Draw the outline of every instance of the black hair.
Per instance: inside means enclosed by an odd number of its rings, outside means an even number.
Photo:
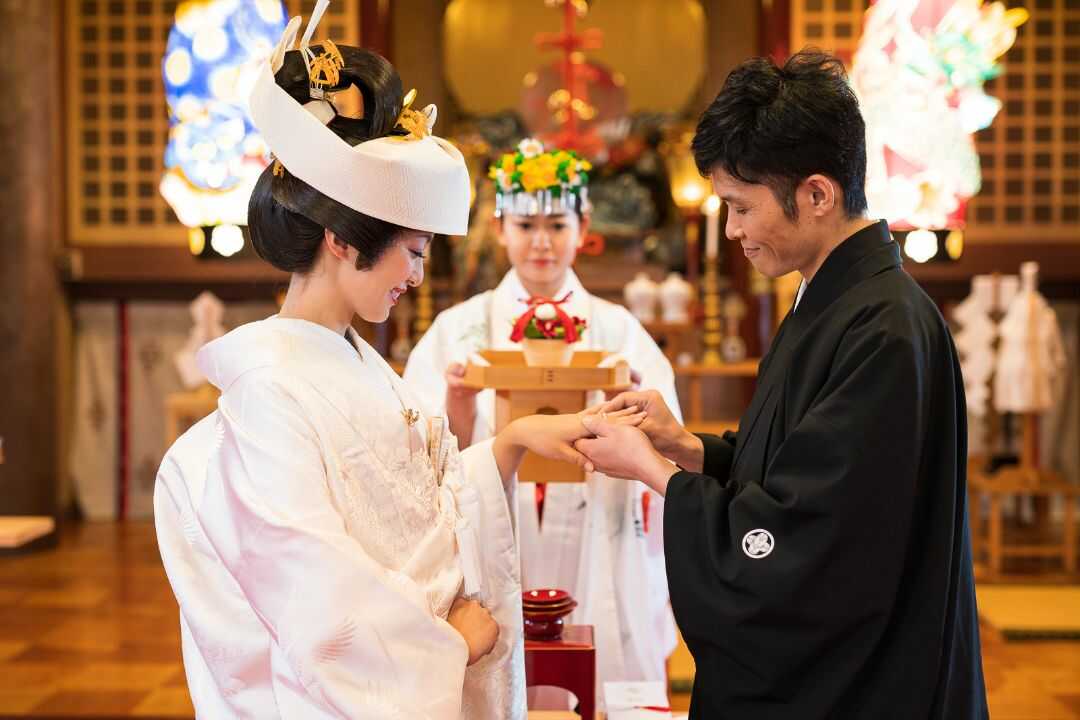
[[[739,65],[728,76],[721,91],[701,116],[691,145],[698,170],[705,176],[718,167],[739,181],[768,186],[791,221],[798,219],[795,191],[802,179],[819,172],[836,180],[842,189],[844,210],[850,219],[866,212],[865,182],[866,168],[865,123],[840,59],[812,48],[791,56],[781,68],[767,58],[753,58]]]
[[[286,272],[306,273],[313,268],[327,228],[358,252],[356,269],[370,269],[406,228],[362,214],[325,195],[291,173],[282,165],[273,161],[260,175],[249,201],[248,222],[252,243],[258,255],[275,267]],[[344,61],[338,84],[326,89],[330,93],[355,86],[363,98],[363,118],[336,115],[327,127],[351,145],[392,134],[403,105],[402,83],[394,67],[382,56],[364,49],[343,45],[338,47]],[[301,105],[311,101],[308,71],[299,51],[288,51],[275,77],[276,82]],[[311,46],[317,57],[322,46]]]

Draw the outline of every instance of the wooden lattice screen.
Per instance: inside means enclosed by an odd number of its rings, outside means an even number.
[[[1003,101],[1003,107],[992,126],[975,137],[983,172],[983,189],[969,206],[967,240],[977,242],[1045,241],[1080,241],[1080,0],[1009,0],[1008,6],[1026,6],[1032,17],[1019,31],[1015,45],[1004,57],[1005,74],[987,84],[987,92]],[[791,48],[813,45],[835,53],[849,63],[853,57],[862,28],[863,0],[791,0]]]
[[[72,244],[185,244],[186,233],[157,189],[163,174],[168,121],[161,66],[177,4],[176,0],[67,0],[65,20],[66,95],[67,101],[67,196],[69,239]],[[355,45],[360,38],[360,0],[339,0],[331,5],[316,34],[317,39],[327,35]],[[285,0],[290,17],[299,14],[307,18],[316,0]]]

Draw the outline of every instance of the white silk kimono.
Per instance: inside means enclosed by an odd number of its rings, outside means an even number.
[[[425,419],[409,424],[404,411],[420,409],[409,390],[372,348],[350,331],[350,342],[327,328],[304,321],[275,317],[243,326],[204,347],[198,354],[199,367],[222,393],[217,410],[181,437],[167,453],[156,480],[155,515],[160,551],[180,609],[183,655],[189,689],[199,718],[299,718],[499,720],[525,717],[523,650],[517,552],[504,487],[488,442],[450,456],[440,486],[428,458]],[[464,572],[479,580],[479,596],[501,626],[495,650],[468,669],[466,642],[445,620],[454,599],[463,593]]]
[[[665,661],[675,647],[675,626],[670,608],[662,542],[663,499],[642,484],[593,473],[584,484],[548,484],[541,523],[538,518],[534,484],[522,483],[517,494],[517,526],[524,588],[557,587],[569,590],[580,603],[568,622],[593,625],[596,639],[598,696],[605,681],[665,680]],[[445,415],[445,369],[453,362],[465,363],[470,354],[482,349],[512,350],[520,347],[509,340],[514,319],[526,310],[528,294],[514,270],[510,271],[495,290],[482,293],[439,314],[410,356],[403,376],[420,398],[426,412]],[[581,349],[605,351],[623,356],[642,377],[641,388],[659,390],[675,416],[681,420],[672,367],[646,330],[624,307],[590,295],[571,270],[557,298],[574,291],[563,309],[588,321]],[[480,392],[472,440],[474,444],[494,435],[495,395],[492,389]],[[602,394],[596,392],[589,403],[602,401]]]

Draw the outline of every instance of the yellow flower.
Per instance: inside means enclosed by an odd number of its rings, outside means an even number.
[[[514,156],[510,154],[504,154],[502,160],[501,167],[504,172],[508,174],[512,174],[515,170],[514,163]]]
[[[536,159],[539,169],[541,178],[543,179],[545,186],[550,186],[558,183],[557,174],[557,170],[558,164],[552,155],[548,154],[540,156]]]
[[[521,181],[524,191],[529,193],[534,192],[545,187],[543,180],[541,176],[541,171],[534,165],[530,165],[527,169],[523,165],[521,171]]]

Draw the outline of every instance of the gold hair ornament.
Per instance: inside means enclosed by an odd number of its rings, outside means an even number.
[[[403,101],[403,108],[394,126],[399,127],[407,131],[410,137],[417,139],[422,139],[430,134],[429,125],[430,120],[428,115],[421,111],[413,110],[411,106],[417,95],[416,88],[409,90]]]
[[[340,69],[344,67],[343,57],[334,42],[328,38],[322,42],[323,50],[319,55],[312,60],[309,70],[309,78],[313,88],[312,96],[315,97],[318,92],[318,99],[322,99],[324,88],[336,86],[340,81]]]

